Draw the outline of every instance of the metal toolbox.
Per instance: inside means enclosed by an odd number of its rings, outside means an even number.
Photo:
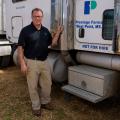
[[[86,65],[79,65],[77,66],[73,66],[69,67],[68,77],[69,81],[68,81],[70,86],[71,85],[73,86],[89,92],[96,94],[100,96],[109,96],[114,95],[112,94],[116,91],[117,87],[118,73],[116,71],[100,68],[90,66]]]

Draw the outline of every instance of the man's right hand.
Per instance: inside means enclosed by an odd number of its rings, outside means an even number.
[[[21,66],[21,71],[25,76],[27,73],[27,67],[26,63],[22,63]]]
[[[24,59],[24,52],[22,51],[24,51],[22,46],[18,46],[18,60],[20,64],[21,70],[21,71],[25,76],[27,73],[27,66]]]

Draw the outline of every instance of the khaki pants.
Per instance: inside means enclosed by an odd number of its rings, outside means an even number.
[[[36,110],[40,109],[41,105],[42,104],[46,104],[50,102],[51,85],[52,84],[51,79],[51,77],[50,68],[47,60],[43,61],[37,60],[26,59],[26,63],[28,68],[27,78],[28,88],[30,96],[30,98],[32,103],[32,107],[35,111]]]

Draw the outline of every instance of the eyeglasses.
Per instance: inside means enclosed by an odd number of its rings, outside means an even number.
[[[33,18],[42,18],[44,16],[33,16]]]

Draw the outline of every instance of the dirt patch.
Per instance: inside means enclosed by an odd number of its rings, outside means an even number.
[[[42,111],[42,117],[40,118],[34,117],[31,112],[31,104],[27,87],[26,78],[21,74],[19,69],[17,67],[13,66],[8,68],[2,69],[0,71],[0,120],[119,120],[120,118],[120,97],[118,96],[110,98],[101,102],[97,104],[93,104],[89,102],[74,96],[71,96],[71,99],[67,100],[64,99],[65,96],[63,91],[61,89],[61,85],[57,84],[54,83],[52,87],[52,101],[54,104],[55,109],[53,111],[43,110]]]

